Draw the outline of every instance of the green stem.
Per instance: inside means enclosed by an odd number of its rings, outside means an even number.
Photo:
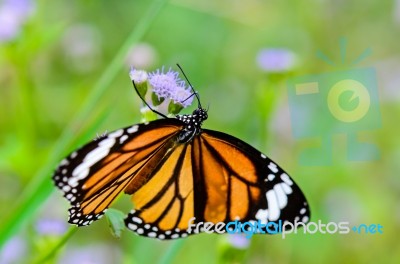
[[[177,253],[181,248],[183,244],[183,239],[181,239],[173,241],[173,243],[168,249],[161,259],[160,258],[159,264],[166,264],[173,263],[173,260]]]
[[[86,102],[80,110],[78,115],[71,123],[59,139],[51,152],[51,155],[45,164],[33,178],[20,196],[20,198],[12,208],[15,208],[8,218],[2,224],[0,228],[0,249],[7,240],[11,237],[26,223],[31,220],[34,214],[42,203],[46,200],[54,189],[49,176],[53,171],[55,166],[75,136],[74,130],[86,119],[91,115],[91,110],[95,108],[97,103],[121,68],[126,54],[131,47],[141,39],[149,28],[153,20],[159,13],[164,5],[166,4],[167,0],[154,0],[151,6],[141,19],[123,44],[114,58],[95,85]]]
[[[69,239],[78,229],[77,227],[71,227],[54,246],[47,251],[44,256],[41,256],[38,260],[33,262],[34,263],[40,264],[45,263],[50,260],[55,256],[59,249],[61,249],[64,245]]]

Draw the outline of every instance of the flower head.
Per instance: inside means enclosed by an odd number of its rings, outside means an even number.
[[[139,84],[144,82],[147,81],[148,77],[148,75],[146,71],[134,69],[135,68],[131,68],[130,72],[129,73],[131,80],[136,83],[134,84]]]
[[[32,13],[34,8],[33,1],[27,0],[5,0],[0,2],[0,42],[4,42],[12,40],[18,35],[21,30],[21,27]]]
[[[192,91],[184,87],[180,86],[180,87],[172,92],[170,97],[172,101],[176,104],[180,104],[184,107],[186,107],[192,104],[193,99],[193,95]]]
[[[245,249],[249,247],[250,241],[245,235],[241,234],[232,234],[228,236],[228,241],[232,246],[233,247],[239,249]]]
[[[62,221],[55,219],[51,219],[47,218],[45,219],[41,219],[37,222],[35,227],[37,232],[43,235],[60,235],[64,234],[67,230],[67,226],[64,221]]]
[[[168,72],[164,73],[164,68],[162,68],[160,72],[159,68],[158,70],[149,74],[149,81],[151,85],[153,88],[153,92],[157,95],[159,99],[164,98],[170,98],[171,94],[177,89],[178,85],[182,82],[178,76],[180,74],[169,69]]]
[[[173,71],[169,68],[168,72],[164,73],[164,68],[162,68],[160,72],[159,68],[156,72],[149,73],[149,82],[153,88],[153,92],[157,95],[158,99],[168,99],[172,100],[175,104],[179,104],[185,107],[189,106],[194,99],[190,97],[191,91],[186,88],[185,82],[180,79],[178,72]]]
[[[291,51],[287,49],[281,48],[272,48],[270,49],[263,49],[258,53],[257,58],[257,62],[260,68],[265,71],[270,72],[284,72],[292,69],[295,63],[295,54]]]

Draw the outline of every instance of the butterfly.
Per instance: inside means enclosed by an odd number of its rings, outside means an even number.
[[[69,212],[69,223],[79,226],[86,226],[99,219],[119,194],[124,193],[130,195],[134,208],[124,220],[126,227],[139,235],[161,239],[172,239],[184,237],[204,231],[203,227],[199,229],[190,229],[189,225],[203,222],[220,223],[228,223],[234,221],[288,222],[293,223],[298,222],[307,223],[310,218],[310,210],[304,194],[290,176],[271,159],[245,142],[226,133],[202,128],[202,124],[208,117],[208,111],[201,106],[198,94],[189,83],[198,102],[198,107],[190,114],[178,115],[174,118],[170,118],[150,107],[141,96],[133,80],[134,87],[139,96],[148,107],[163,118],[150,122],[128,126],[104,135],[78,149],[61,161],[52,178],[56,187],[60,189],[71,205]]]

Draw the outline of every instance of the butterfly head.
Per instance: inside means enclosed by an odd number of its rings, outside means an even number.
[[[184,114],[186,115],[177,115],[176,118],[184,123],[185,125],[178,137],[178,142],[183,143],[185,143],[192,140],[194,136],[200,134],[202,130],[201,131],[202,122],[208,118],[207,111],[207,110],[200,107],[199,107],[190,115]]]
[[[192,114],[193,119],[198,121],[200,124],[205,120],[208,118],[207,110],[203,108],[199,107],[200,108],[195,109]]]

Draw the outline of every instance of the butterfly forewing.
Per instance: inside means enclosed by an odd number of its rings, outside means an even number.
[[[148,170],[155,166],[148,161],[155,157],[163,156],[168,149],[166,146],[183,126],[177,119],[164,119],[145,124],[131,126],[124,129],[120,129],[93,141],[74,152],[62,161],[53,176],[54,183],[64,194],[71,204],[69,222],[78,225],[87,225],[100,218],[119,193],[125,191],[132,193],[146,183],[147,179],[142,175],[148,175]]]

